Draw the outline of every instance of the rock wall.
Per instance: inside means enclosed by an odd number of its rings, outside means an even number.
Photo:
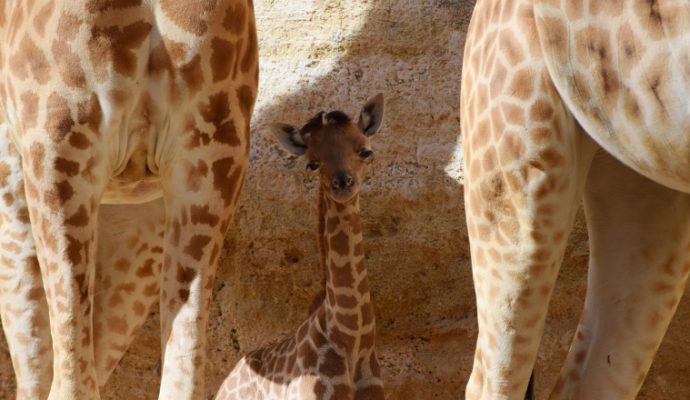
[[[463,41],[474,2],[466,0],[255,0],[261,55],[261,86],[253,124],[251,163],[234,226],[229,232],[216,281],[209,330],[209,363],[207,369],[209,399],[242,353],[291,333],[306,316],[311,297],[319,290],[320,275],[315,238],[316,214],[316,177],[305,170],[303,162],[279,150],[266,128],[268,122],[281,121],[299,125],[320,110],[342,109],[354,116],[367,97],[381,91],[386,95],[386,117],[381,131],[372,139],[375,153],[363,191],[362,204],[368,265],[378,324],[378,347],[389,399],[461,399],[472,361],[476,330],[474,300],[462,195],[462,172],[458,155],[459,125],[458,110]],[[580,217],[568,248],[559,283],[553,299],[537,367],[537,386],[541,398],[552,385],[571,339],[582,305],[586,281],[587,237]],[[158,314],[154,312],[109,382],[103,399],[156,399],[160,370],[158,328]],[[687,399],[690,385],[685,378],[690,372],[690,306],[683,302],[640,397],[644,399]],[[0,399],[13,397],[14,384],[6,346],[0,349]]]

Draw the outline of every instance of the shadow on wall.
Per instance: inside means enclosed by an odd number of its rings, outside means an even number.
[[[472,359],[475,329],[474,304],[460,178],[445,171],[460,172],[454,156],[459,134],[459,92],[463,42],[474,1],[420,0],[340,1],[315,1],[287,6],[285,2],[256,2],[262,63],[260,92],[255,114],[250,168],[233,232],[228,235],[227,256],[218,277],[227,284],[215,297],[225,321],[218,333],[220,339],[232,327],[237,331],[237,345],[242,353],[291,334],[306,316],[311,297],[320,287],[320,273],[314,234],[316,223],[316,176],[306,171],[303,161],[280,150],[266,127],[269,122],[284,122],[300,126],[320,110],[341,109],[354,117],[367,97],[382,91],[387,99],[384,126],[372,140],[375,155],[361,197],[368,265],[377,318],[379,353],[390,398],[406,398],[397,395],[424,381],[425,391],[419,399],[443,395],[456,399],[463,389]],[[224,354],[228,367],[237,359]]]

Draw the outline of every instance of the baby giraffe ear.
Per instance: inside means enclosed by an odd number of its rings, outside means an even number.
[[[379,129],[383,120],[384,110],[384,97],[382,92],[367,100],[361,111],[358,122],[358,126],[365,136],[373,136]]]
[[[308,136],[303,135],[300,130],[291,125],[280,123],[272,123],[270,128],[275,137],[285,150],[294,155],[303,155],[306,151],[308,147]]]

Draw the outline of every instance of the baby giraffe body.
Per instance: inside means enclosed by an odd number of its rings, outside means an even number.
[[[308,160],[307,168],[320,171],[318,240],[326,279],[326,296],[320,305],[298,329],[294,335],[274,345],[250,353],[241,360],[226,379],[217,395],[215,400],[249,399],[383,399],[383,390],[378,363],[374,352],[375,322],[364,261],[364,252],[359,203],[359,187],[365,158],[371,155],[368,138],[379,129],[383,112],[383,97],[379,95],[366,102],[357,125],[341,112],[320,113],[300,130],[288,125],[277,124],[272,127],[282,145],[294,154],[305,155]]]

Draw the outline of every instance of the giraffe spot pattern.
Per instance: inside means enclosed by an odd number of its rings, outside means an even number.
[[[215,129],[212,138],[218,142],[232,146],[236,146],[240,144],[234,122],[230,117],[230,112],[228,92],[218,92],[210,97],[208,104],[200,106],[199,111],[204,120],[214,125]]]
[[[81,88],[85,86],[86,82],[86,78],[79,58],[77,54],[73,52],[68,43],[56,39],[53,42],[51,50],[58,67],[58,72],[66,85],[77,88]]]
[[[236,166],[235,158],[229,157],[214,161],[211,167],[211,170],[213,174],[213,184],[215,189],[220,192],[221,196],[225,203],[226,207],[234,203],[237,200],[235,198],[239,190],[243,176],[243,170],[240,168],[232,168]]]
[[[111,66],[117,72],[126,77],[133,77],[138,64],[136,55],[134,52],[144,41],[148,37],[152,27],[150,23],[143,21],[138,21],[122,27],[115,26],[99,27],[93,27],[88,44],[91,61],[96,70],[97,76],[101,79],[105,79],[107,73],[107,69]]]
[[[208,29],[208,15],[216,10],[216,2],[213,0],[202,0],[190,3],[171,0],[161,0],[160,5],[165,14],[174,22],[177,27],[195,35],[200,36],[204,35]]]
[[[48,98],[46,107],[47,109],[47,116],[45,122],[45,128],[46,132],[51,139],[56,142],[62,142],[74,125],[70,109],[65,98],[54,92]]]
[[[39,84],[46,84],[50,78],[50,70],[47,58],[43,50],[38,47],[27,34],[22,39],[19,46],[14,54],[9,60],[9,69],[18,79],[25,80],[31,77],[36,80]]]
[[[231,71],[231,66],[236,56],[234,45],[229,41],[219,38],[214,38],[211,43],[211,48],[212,50],[210,62],[214,82],[218,82],[227,79]]]
[[[211,236],[196,234],[191,237],[188,244],[184,249],[184,253],[192,257],[194,260],[199,261],[202,259],[204,252],[205,247],[209,244],[211,240]]]

